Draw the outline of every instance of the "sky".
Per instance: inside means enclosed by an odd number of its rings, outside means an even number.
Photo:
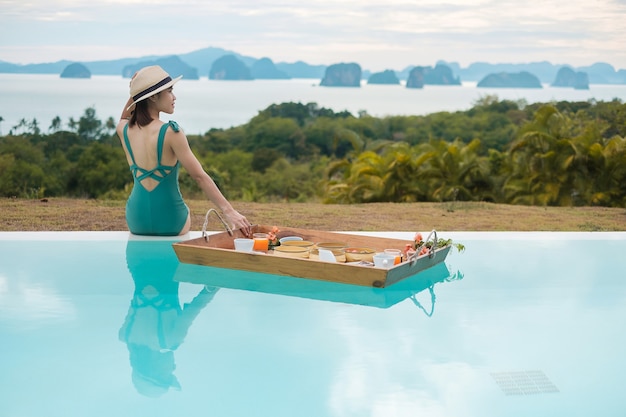
[[[182,54],[208,47],[218,47],[256,58],[268,57],[276,63],[302,61],[316,65],[328,65],[341,62],[356,62],[364,69],[374,71],[389,69],[401,70],[411,65],[433,65],[440,60],[459,63],[464,68],[473,62],[504,63],[525,63],[545,61],[558,65],[567,64],[578,67],[606,61],[617,69],[626,69],[626,0],[443,0],[305,0],[301,1],[259,0],[0,0],[0,61],[22,64],[52,62],[63,60],[82,62],[160,55]]]

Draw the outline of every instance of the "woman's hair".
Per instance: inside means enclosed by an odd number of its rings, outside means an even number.
[[[131,115],[129,123],[130,128],[136,124],[140,127],[147,125],[153,120],[148,110],[148,100],[146,99],[138,102],[135,106],[135,108]]]

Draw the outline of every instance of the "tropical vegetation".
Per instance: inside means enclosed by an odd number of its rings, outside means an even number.
[[[211,129],[204,134],[188,136],[192,149],[229,199],[256,202],[288,201],[341,203],[483,201],[510,204],[549,206],[591,206],[626,207],[626,105],[617,99],[606,102],[559,102],[528,104],[523,101],[500,100],[493,96],[484,96],[466,111],[432,113],[428,115],[373,117],[364,112],[355,115],[319,107],[316,103],[282,103],[269,106],[245,124],[227,129]],[[0,139],[0,196],[41,198],[54,196],[111,199],[126,199],[132,186],[132,178],[111,118],[101,122],[93,108],[88,108],[78,120],[71,118],[66,124],[57,116],[45,131],[38,120],[22,120]],[[200,190],[183,170],[180,178],[181,190],[187,198],[201,197]]]

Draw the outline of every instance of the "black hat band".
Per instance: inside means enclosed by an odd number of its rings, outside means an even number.
[[[143,96],[155,90],[172,81],[171,77],[167,76],[166,78],[154,85],[133,96],[133,101],[136,101]]]

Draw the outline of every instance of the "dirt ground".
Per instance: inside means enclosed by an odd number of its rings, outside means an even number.
[[[387,203],[344,205],[331,205],[311,203],[269,203],[232,202],[233,206],[254,223],[335,231],[421,231],[435,229],[442,231],[626,231],[626,208],[581,207],[536,207],[467,202],[437,203]],[[1,222],[0,231],[127,231],[124,201],[53,198],[39,200],[5,198],[0,201]],[[201,230],[206,212],[212,205],[206,201],[192,200],[187,202],[192,212],[192,230]],[[208,230],[221,230],[221,226],[215,217],[211,217]]]

